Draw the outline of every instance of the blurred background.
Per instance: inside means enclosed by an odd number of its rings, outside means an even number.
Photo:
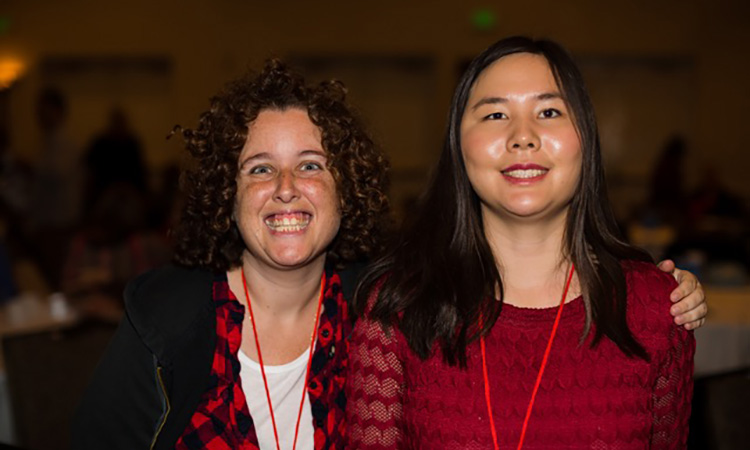
[[[750,100],[749,3],[739,0],[638,0],[610,6],[594,0],[517,2],[499,1],[339,1],[164,0],[160,1],[0,0],[0,298],[0,332],[3,353],[0,364],[0,441],[34,449],[67,448],[69,416],[122,311],[121,292],[128,279],[171,258],[168,234],[181,207],[177,179],[184,157],[180,138],[165,139],[175,125],[195,126],[211,95],[229,80],[273,57],[282,57],[313,80],[342,79],[373,135],[391,159],[391,196],[397,218],[402,217],[418,198],[439,152],[451,94],[464,67],[480,51],[499,38],[516,34],[553,38],[571,50],[583,71],[598,114],[610,196],[623,230],[631,241],[648,249],[656,259],[669,257],[701,277],[712,309],[708,324],[697,332],[696,385],[691,448],[738,448],[748,437],[750,420],[750,235],[748,217],[750,199],[747,104]]]

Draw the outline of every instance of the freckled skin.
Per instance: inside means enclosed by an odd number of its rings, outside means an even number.
[[[339,200],[334,179],[327,167],[326,151],[322,148],[320,131],[310,120],[306,111],[294,108],[282,111],[272,110],[262,111],[250,126],[247,140],[238,160],[237,193],[235,205],[235,215],[238,227],[248,249],[244,258],[253,258],[256,262],[278,269],[292,269],[305,266],[314,261],[325,258],[325,250],[337,234],[340,222]],[[309,224],[301,230],[285,233],[270,227],[265,221],[275,218],[299,216],[310,216]]]
[[[542,219],[553,221],[564,219],[570,201],[574,194],[580,174],[582,157],[580,141],[570,114],[547,62],[542,56],[523,53],[503,57],[484,70],[473,86],[461,124],[462,153],[468,176],[481,201],[482,212],[485,219],[513,220]],[[543,167],[549,171],[530,182],[513,182],[501,172],[515,164],[534,164]]]

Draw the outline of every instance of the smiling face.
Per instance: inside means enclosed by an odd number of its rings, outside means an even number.
[[[461,124],[461,150],[468,177],[481,202],[483,217],[518,220],[564,218],[580,177],[582,157],[580,141],[570,112],[564,101],[545,57],[528,53],[516,53],[501,58],[486,68],[478,77],[470,93]]]
[[[235,220],[247,248],[244,258],[252,258],[254,262],[278,269],[292,269],[299,268],[325,257],[325,251],[337,234],[341,218],[335,180],[327,167],[327,157],[322,145],[320,131],[311,121],[306,111],[294,108],[283,110],[263,110],[250,125],[247,140],[238,160],[237,191],[235,205]]]

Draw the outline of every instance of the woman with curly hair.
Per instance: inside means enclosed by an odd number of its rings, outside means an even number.
[[[74,426],[74,448],[180,448],[341,449],[345,432],[343,383],[348,362],[347,341],[353,324],[347,306],[353,291],[358,262],[366,260],[379,249],[387,217],[386,162],[345,102],[345,90],[335,81],[312,87],[277,61],[269,61],[261,73],[236,80],[211,101],[210,110],[202,114],[197,129],[182,132],[195,163],[184,176],[187,200],[181,223],[176,231],[176,265],[150,272],[132,281],[125,292],[126,316],[99,367],[79,409]]]

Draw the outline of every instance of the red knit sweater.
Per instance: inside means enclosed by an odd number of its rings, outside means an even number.
[[[692,334],[672,323],[669,295],[675,285],[674,279],[649,263],[624,263],[628,282],[628,325],[650,356],[650,362],[625,356],[611,341],[604,339],[594,348],[589,347],[591,335],[579,346],[585,315],[581,297],[566,304],[529,424],[523,449],[606,449],[685,448],[687,440],[695,343]],[[468,347],[468,369],[446,366],[438,350],[424,362],[410,351],[402,334],[397,329],[387,334],[379,324],[363,318],[356,324],[351,343],[350,374],[347,384],[347,412],[350,446],[356,449],[493,449],[484,391],[480,346],[476,341]],[[516,449],[523,419],[557,309],[528,309],[504,305],[501,315],[486,339],[486,351],[494,417],[501,449]]]

